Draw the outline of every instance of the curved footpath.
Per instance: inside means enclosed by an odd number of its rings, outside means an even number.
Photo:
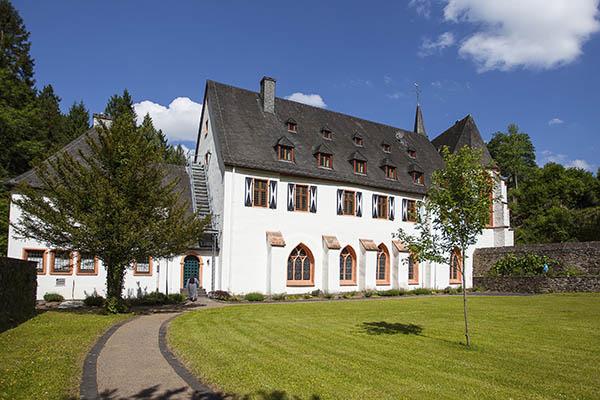
[[[182,311],[174,311],[138,316],[114,326],[105,333],[88,354],[85,361],[80,393],[81,398],[86,400],[99,399],[107,400],[134,399],[220,399],[209,388],[201,384],[174,356],[166,346],[166,328],[171,319],[182,313]],[[223,304],[204,299],[199,301],[198,306],[186,309],[185,311],[223,306]]]

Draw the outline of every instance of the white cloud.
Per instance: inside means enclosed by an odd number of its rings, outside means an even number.
[[[418,53],[419,57],[423,57],[431,55],[437,52],[440,52],[444,49],[451,46],[455,44],[455,39],[453,33],[449,32],[445,32],[439,36],[437,40],[433,41],[428,38],[423,39],[421,47]]]
[[[439,81],[433,81],[435,82],[431,82],[431,86],[432,86],[439,89],[440,88],[442,87],[442,83]]]
[[[448,21],[470,23],[478,27],[477,31],[461,43],[459,53],[465,57],[472,58],[478,66],[478,71],[482,72],[495,69],[508,70],[517,67],[540,69],[549,69],[573,62],[582,52],[582,45],[589,39],[590,35],[600,30],[600,23],[597,18],[599,0],[445,0],[447,4],[444,9],[444,18]]]
[[[417,14],[421,15],[426,18],[429,18],[431,14],[431,0],[410,0],[408,6],[414,8]]]
[[[197,139],[198,126],[202,110],[202,104],[197,103],[186,97],[177,97],[166,107],[148,100],[137,103],[133,105],[140,122],[147,112],[152,117],[154,125],[157,129],[161,129],[170,141],[176,141],[180,140],[193,141]]]
[[[565,154],[559,154],[548,150],[544,150],[538,154],[542,157],[538,157],[538,165],[542,166],[550,162],[561,164],[568,168],[572,167],[576,168],[580,168],[588,171],[595,172],[597,166],[582,159],[571,159]]]
[[[558,118],[554,118],[548,121],[548,125],[550,125],[563,124],[564,122],[564,121]]]
[[[297,102],[317,107],[323,108],[327,107],[321,96],[317,94],[304,94],[300,92],[296,92],[291,95],[285,97],[286,99]]]
[[[393,100],[397,100],[399,99],[408,97],[408,94],[407,94],[403,92],[394,92],[396,93],[388,94],[385,96]]]
[[[386,75],[384,75],[383,79],[385,84],[388,85],[392,84],[394,82],[392,78],[390,76]]]

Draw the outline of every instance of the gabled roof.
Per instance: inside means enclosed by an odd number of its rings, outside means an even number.
[[[382,167],[386,166],[390,166],[394,167],[395,165],[388,157],[384,157],[381,161],[379,166]]]
[[[366,157],[359,151],[355,151],[350,155],[349,160],[366,161],[368,161]]]
[[[313,154],[322,153],[320,154],[332,155],[334,154],[333,150],[330,149],[325,143],[321,143],[315,150],[313,153]]]
[[[482,151],[482,162],[485,167],[493,164],[492,158],[471,115],[467,115],[464,119],[458,121],[451,127],[434,139],[433,138],[432,143],[440,153],[443,146],[448,146],[451,153],[465,146]]]
[[[443,161],[426,136],[406,130],[275,97],[275,113],[265,113],[262,109],[259,93],[207,80],[206,91],[206,102],[214,128],[217,150],[225,165],[320,179],[424,195],[432,172],[444,166]],[[347,161],[357,149],[352,139],[357,132],[364,138],[364,146],[359,148],[364,158],[376,163],[386,154],[401,172],[413,161],[408,157],[406,149],[396,137],[396,132],[403,132],[402,139],[418,152],[419,161],[425,170],[425,186],[414,184],[409,173],[400,173],[397,180],[386,179],[384,171],[379,168],[369,168],[366,175],[355,174],[351,163]],[[333,153],[333,169],[319,168],[313,154],[322,141],[322,127],[328,127],[335,135],[326,143]],[[295,145],[293,163],[280,161],[272,145],[283,135]],[[288,132],[284,123],[290,117],[298,122],[298,131],[294,133]],[[381,146],[382,140],[391,143],[392,153],[384,153]]]
[[[293,143],[287,138],[287,137],[283,136],[277,141],[276,145],[279,145],[287,147],[291,147],[291,148],[295,147]]]

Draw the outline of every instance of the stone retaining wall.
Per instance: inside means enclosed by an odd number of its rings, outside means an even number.
[[[37,282],[36,263],[34,262],[11,258],[2,257],[0,260],[0,332],[15,326],[33,316],[35,312]]]
[[[489,276],[487,277],[474,277],[473,282],[474,286],[481,287],[491,291],[510,293],[542,293],[565,292],[600,292],[600,276],[564,276],[558,277],[536,276],[524,276],[520,277],[502,276],[493,277]]]
[[[564,273],[568,270],[577,271],[581,274],[586,275],[600,275],[600,241],[592,242],[564,243],[556,243],[536,245],[484,248],[476,249],[473,256],[474,277],[485,277],[489,275],[489,271],[493,266],[497,260],[506,255],[513,254],[518,257],[527,254],[536,254],[548,257],[557,262],[553,267],[554,274],[560,274]]]

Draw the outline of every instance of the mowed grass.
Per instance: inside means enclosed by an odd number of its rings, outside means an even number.
[[[0,334],[0,399],[66,399],[79,398],[78,394],[84,359],[87,353],[100,336],[104,332],[113,324],[129,317],[131,315],[103,315],[90,311],[48,311],[40,314],[17,327]]]
[[[305,400],[314,396],[323,399],[558,399],[598,399],[600,395],[600,294],[563,294],[523,297],[499,297],[473,296],[468,299],[472,347],[464,346],[464,328],[462,296],[290,304],[242,305],[187,313],[172,321],[168,333],[170,345],[191,370],[204,382],[213,385],[226,393],[262,399],[273,398],[260,393],[273,394],[276,390]]]

